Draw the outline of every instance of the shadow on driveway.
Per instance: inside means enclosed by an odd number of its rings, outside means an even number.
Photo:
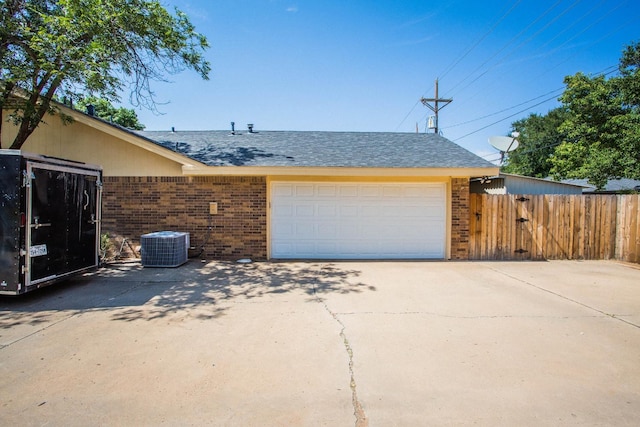
[[[0,330],[22,325],[35,326],[53,321],[63,311],[66,318],[82,312],[100,310],[113,310],[113,320],[123,321],[152,320],[187,312],[198,319],[208,319],[220,317],[236,303],[275,297],[295,292],[305,294],[314,301],[326,294],[334,293],[345,294],[377,290],[357,280],[361,274],[360,270],[342,268],[330,263],[297,263],[277,262],[242,264],[231,262],[214,262],[204,263],[193,260],[178,268],[143,268],[139,262],[127,262],[111,264],[91,273],[17,297],[0,297]]]

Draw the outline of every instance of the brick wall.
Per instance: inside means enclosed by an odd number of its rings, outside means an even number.
[[[103,232],[128,238],[138,244],[140,235],[152,232],[166,230],[190,232],[191,246],[198,248],[204,246],[204,256],[217,259],[235,259],[247,257],[258,260],[267,258],[266,181],[265,177],[105,177],[103,191]],[[209,202],[218,202],[218,215],[209,215]]]
[[[204,246],[204,256],[216,259],[227,259],[250,258],[263,261],[267,256],[266,179],[262,177],[105,177],[103,196],[103,232],[128,238],[138,244],[140,235],[151,232],[166,230],[190,232],[191,246],[198,248]],[[465,178],[453,178],[451,182],[452,193],[451,202],[451,260],[469,260],[469,180]],[[218,215],[209,215],[209,202],[218,202]]]
[[[456,260],[465,260],[469,259],[469,189],[469,178],[453,178],[451,182],[452,194],[451,218],[452,222],[451,229],[451,259]]]

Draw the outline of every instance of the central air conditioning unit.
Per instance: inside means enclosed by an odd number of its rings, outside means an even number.
[[[189,233],[184,232],[166,231],[150,233],[141,236],[141,259],[143,267],[177,267],[187,262],[188,256],[188,249],[190,244]]]

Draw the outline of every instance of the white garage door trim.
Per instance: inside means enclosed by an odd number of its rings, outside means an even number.
[[[446,183],[287,182],[271,182],[270,245],[271,258],[292,259],[441,259],[445,257],[446,245]]]

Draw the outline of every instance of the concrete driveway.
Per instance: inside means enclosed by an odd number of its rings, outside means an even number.
[[[592,425],[640,425],[640,267],[612,262],[365,262],[263,263],[245,264],[193,261],[177,269],[144,269],[135,263],[113,265],[97,272],[20,298],[0,298],[0,425],[186,425],[273,426]]]

